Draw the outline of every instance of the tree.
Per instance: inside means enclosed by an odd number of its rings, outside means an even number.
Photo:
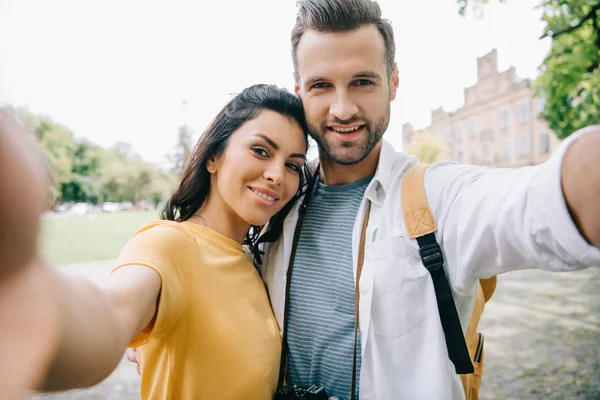
[[[456,1],[459,6],[459,14],[463,16],[466,15],[468,5],[471,3],[476,16],[482,16],[482,11],[483,5],[489,3],[489,0],[458,0]],[[504,2],[507,0],[497,0],[500,2]]]
[[[540,39],[548,37],[552,39],[551,51],[540,66],[540,74],[534,83],[536,95],[545,98],[545,104],[540,116],[547,121],[551,128],[561,140],[580,128],[600,122],[600,0],[539,0],[543,13],[542,20],[547,24]],[[468,4],[473,3],[474,7],[488,2],[488,0],[458,0],[460,14],[464,15]]]
[[[90,202],[96,204],[102,200],[101,186],[99,180],[102,170],[104,154],[105,150],[96,145],[85,140],[81,140],[75,143],[75,147],[72,156],[72,176],[70,180],[63,183],[61,190],[62,195],[60,199],[64,202],[72,201],[75,202]]]
[[[545,0],[542,4],[544,12],[542,19],[548,24],[542,37],[552,37],[552,49],[540,68],[541,73],[535,83],[536,92],[547,100],[541,115],[548,122],[550,127],[560,138],[564,138],[580,128],[600,122],[600,0],[591,1],[587,0]]]
[[[52,179],[53,184],[51,188],[52,196],[55,200],[61,197],[62,185],[69,181],[72,177],[72,157],[75,146],[72,133],[65,127],[55,122],[50,118],[45,116],[35,115],[25,108],[20,108],[15,111],[17,116],[29,132],[33,133],[48,164]]]
[[[34,137],[46,159],[53,178],[52,190],[54,201],[69,202],[88,202],[96,204],[105,201],[114,201],[118,202],[129,201],[135,203],[143,200],[157,203],[166,200],[174,190],[178,180],[173,174],[160,169],[156,166],[143,160],[140,156],[136,154],[130,144],[123,142],[117,143],[109,149],[105,149],[84,139],[75,139],[73,133],[63,126],[53,121],[48,117],[35,114],[24,108],[16,109],[16,114],[21,122]],[[180,130],[180,140],[181,160],[185,160],[191,151],[191,131],[184,125]]]
[[[421,162],[430,164],[440,160],[445,151],[445,146],[436,139],[431,133],[424,131],[416,134],[412,142],[407,147],[406,151],[418,157]]]
[[[167,156],[168,159],[172,165],[172,170],[175,175],[180,176],[185,166],[185,164],[194,148],[193,131],[191,128],[184,124],[178,128],[178,133],[177,144],[173,153]]]

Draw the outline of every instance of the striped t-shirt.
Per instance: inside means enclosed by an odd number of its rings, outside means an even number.
[[[288,333],[290,383],[302,386],[319,385],[324,387],[330,396],[337,396],[345,400],[350,397],[354,344],[355,288],[353,273],[352,232],[358,210],[366,188],[373,177],[369,177],[353,183],[337,186],[328,186],[317,181],[305,215],[293,266],[289,300]],[[358,381],[361,362],[359,334],[356,368],[356,393],[354,398],[358,400]]]

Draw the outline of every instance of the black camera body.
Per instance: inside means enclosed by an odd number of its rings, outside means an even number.
[[[329,397],[325,389],[321,386],[313,385],[308,388],[302,388],[295,385],[288,385],[282,387],[277,391],[275,395],[274,400],[342,400],[335,396]]]

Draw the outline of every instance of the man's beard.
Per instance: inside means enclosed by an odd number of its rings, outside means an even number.
[[[356,117],[346,121],[334,120],[333,123],[346,124],[350,124],[357,121],[363,121],[365,130],[363,135],[358,141],[348,142],[340,141],[342,142],[335,141],[328,136],[328,121],[323,121],[318,128],[310,123],[308,123],[309,132],[313,139],[317,142],[320,152],[324,153],[332,160],[338,164],[347,166],[357,164],[364,160],[371,152],[380,140],[387,129],[389,124],[390,114],[389,105],[386,114],[378,118],[374,124],[370,121]]]

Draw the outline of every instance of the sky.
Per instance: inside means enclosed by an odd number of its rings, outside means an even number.
[[[150,0],[0,0],[0,102],[27,107],[34,112],[47,115],[71,129],[77,135],[107,148],[120,141],[128,142],[144,159],[161,164],[176,144],[177,128],[184,122],[194,130],[197,138],[232,95],[255,83],[273,83],[293,91],[293,82],[289,38],[296,11],[295,0],[244,0],[192,1],[172,0],[167,3]],[[411,122],[416,129],[430,124],[430,111],[440,106],[452,111],[464,103],[464,88],[476,84],[476,59],[496,48],[500,71],[515,65],[519,77],[534,79],[550,45],[549,39],[538,40],[544,28],[537,5],[540,0],[508,0],[504,5],[492,0],[481,18],[476,18],[470,8],[468,17],[459,16],[455,0],[380,0],[383,16],[392,21],[396,39],[396,57],[400,78],[398,96],[392,104],[392,116],[386,137],[398,150],[402,149],[402,123]]]

